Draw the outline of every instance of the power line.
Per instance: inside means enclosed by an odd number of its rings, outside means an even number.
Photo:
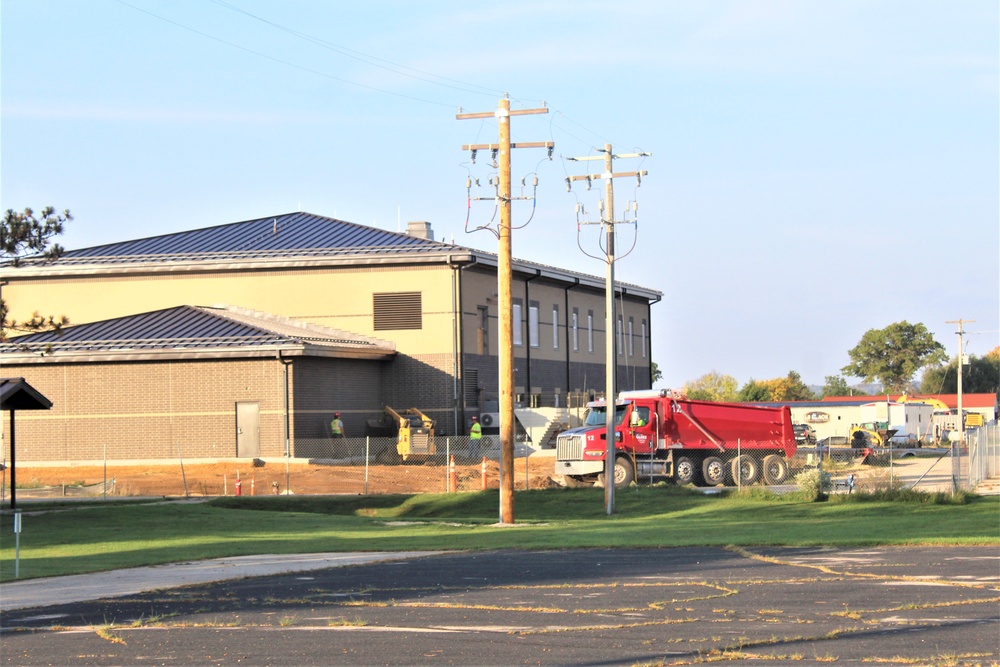
[[[198,35],[217,42],[272,61],[332,80],[377,92],[424,103],[453,108],[459,105],[434,101],[383,89],[349,80],[274,57],[258,51],[228,41],[167,18],[131,4],[122,0],[114,0],[120,4],[147,15]]]
[[[471,93],[494,96],[502,94],[502,91],[487,88],[479,85],[445,77],[373,56],[319,38],[288,27],[254,14],[223,0],[209,0],[213,3],[249,17],[318,46],[376,67],[404,76],[436,85]],[[432,79],[438,79],[451,83],[442,83]],[[400,69],[408,70],[417,74],[411,74]]]

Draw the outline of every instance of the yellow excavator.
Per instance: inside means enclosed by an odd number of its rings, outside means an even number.
[[[376,460],[385,463],[395,463],[404,462],[414,459],[425,459],[433,456],[436,452],[434,433],[434,421],[416,408],[397,410],[385,405],[383,417],[378,420],[367,420],[368,435],[379,437],[396,437],[395,453],[390,448],[377,454]]]

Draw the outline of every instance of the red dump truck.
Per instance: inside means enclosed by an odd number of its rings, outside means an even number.
[[[767,484],[781,484],[789,477],[789,462],[796,452],[796,443],[789,409],[691,400],[669,390],[621,392],[615,408],[615,453],[614,481],[616,486],[626,486],[634,480],[672,480],[679,484],[709,485],[734,484],[748,485],[761,481]],[[566,431],[557,436],[555,473],[566,476],[569,483],[583,483],[603,480],[605,467],[607,403],[601,400],[589,403],[584,426]]]

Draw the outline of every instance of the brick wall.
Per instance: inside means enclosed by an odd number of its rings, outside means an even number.
[[[228,458],[236,455],[235,403],[255,401],[259,405],[261,456],[283,455],[283,383],[280,363],[273,359],[232,360],[31,365],[18,367],[7,365],[3,368],[6,375],[21,376],[53,402],[51,411],[19,412],[16,417],[17,461],[101,460],[106,455],[110,459]],[[4,413],[4,431],[9,434],[9,413]],[[7,437],[3,442],[9,459],[9,443]]]

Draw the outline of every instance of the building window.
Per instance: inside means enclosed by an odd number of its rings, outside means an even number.
[[[553,350],[559,350],[559,314],[558,305],[553,305],[552,316],[552,330]]]
[[[529,303],[529,317],[528,321],[529,341],[530,347],[535,348],[540,347],[539,338],[539,306],[538,302],[533,301]]]
[[[618,315],[616,323],[616,331],[617,353],[620,356],[623,352],[623,323],[622,316]]]
[[[421,292],[399,292],[395,293],[377,293],[373,295],[374,330],[397,330],[422,329],[422,299]]]
[[[515,300],[512,305],[512,330],[513,346],[523,346],[522,316],[522,304],[519,300]]]
[[[487,306],[478,306],[479,320],[479,327],[477,333],[477,341],[478,355],[489,355],[489,315]]]
[[[647,354],[646,350],[647,330],[647,323],[644,318],[641,322],[641,357],[646,358]]]
[[[572,312],[572,329],[573,351],[579,351],[579,333],[578,329],[579,323],[579,313],[577,308],[574,308]]]
[[[634,357],[634,318],[629,316],[628,325],[628,330],[627,334],[628,336],[628,356]]]
[[[594,321],[594,314],[593,310],[588,310],[588,351],[592,353],[594,350],[594,331],[593,327]]]

